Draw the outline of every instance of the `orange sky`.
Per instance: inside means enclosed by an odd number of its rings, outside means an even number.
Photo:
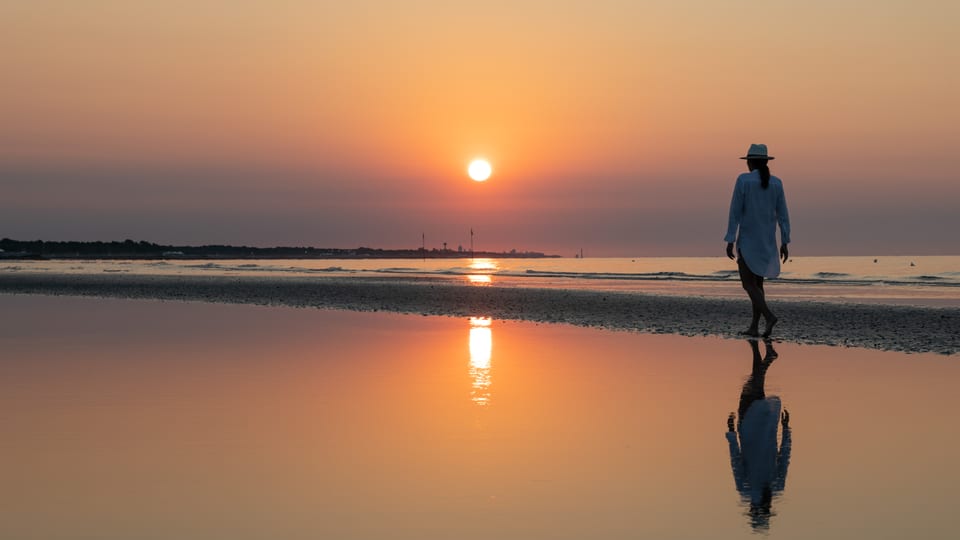
[[[582,246],[597,255],[713,255],[721,246],[730,189],[743,164],[738,158],[752,142],[765,142],[778,158],[771,167],[785,182],[794,222],[794,247],[810,254],[875,253],[957,253],[959,186],[948,158],[960,142],[960,38],[955,30],[960,10],[955,2],[846,2],[766,3],[758,15],[756,2],[625,2],[613,1],[441,2],[176,2],[150,3],[96,0],[80,3],[14,0],[1,5],[0,169],[0,236],[25,239],[144,239],[166,243],[306,244],[335,247],[414,247],[422,234],[455,244],[473,226],[489,249],[531,249],[569,254]],[[493,162],[494,177],[481,186],[466,179],[466,164],[481,154]]]

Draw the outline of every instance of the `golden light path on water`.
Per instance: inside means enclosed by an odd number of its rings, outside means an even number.
[[[492,283],[492,279],[490,275],[479,275],[471,274],[467,276],[468,281],[473,285],[477,285],[481,286],[485,285],[489,285]]]
[[[469,268],[471,273],[466,276],[470,284],[474,285],[483,286],[492,284],[492,278],[491,273],[500,270],[496,260],[487,258],[479,258],[471,261]]]
[[[491,368],[492,346],[492,319],[488,317],[470,317],[470,324],[469,339],[470,367],[469,372],[472,380],[471,400],[479,406],[485,406],[490,402]]]
[[[496,259],[484,258],[477,258],[479,259],[472,260],[470,264],[470,269],[479,273],[495,271],[499,269]]]

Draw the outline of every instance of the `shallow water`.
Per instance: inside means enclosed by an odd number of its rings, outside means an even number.
[[[722,257],[618,258],[464,259],[448,258],[426,259],[219,260],[209,261],[185,260],[118,260],[96,261],[57,260],[43,261],[3,261],[0,273],[39,272],[44,273],[189,275],[358,276],[375,276],[386,279],[441,279],[469,282],[475,285],[557,288],[575,290],[608,290],[690,296],[743,297],[734,262]],[[818,301],[960,307],[960,256],[795,257],[785,264],[780,278],[771,282],[771,294],[777,298]]]
[[[761,534],[779,538],[955,538],[954,495],[960,472],[954,457],[960,431],[953,416],[960,403],[954,389],[960,367],[955,358],[783,344],[765,371],[762,399],[755,384],[743,388],[755,365],[752,346],[745,341],[624,333],[532,323],[224,305],[4,295],[0,319],[0,476],[0,538],[738,538]],[[728,414],[773,407],[777,399],[789,413],[789,464],[784,453],[783,424],[773,421],[774,439],[743,442],[744,433],[759,431],[752,419],[734,423],[734,440],[745,448],[738,464],[756,472],[758,460],[773,460],[777,473],[752,483],[769,486],[773,500],[752,505],[737,489],[728,438]]]

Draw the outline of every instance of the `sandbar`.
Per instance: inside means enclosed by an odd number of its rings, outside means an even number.
[[[173,276],[169,275],[21,273],[0,274],[0,293],[82,296],[250,304],[364,311],[379,311],[463,317],[488,317],[651,333],[738,338],[749,321],[750,304],[746,298],[739,299],[615,292],[472,285],[431,278],[405,279],[279,276]],[[828,303],[790,300],[779,301],[772,295],[771,306],[781,319],[772,336],[782,342],[856,347],[907,352],[932,352],[950,355],[960,352],[960,308]]]

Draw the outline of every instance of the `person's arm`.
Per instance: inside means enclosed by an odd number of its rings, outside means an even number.
[[[787,245],[790,243],[790,228],[789,215],[785,199],[785,194],[781,186],[780,192],[777,201],[777,217],[781,235],[781,245],[780,254],[784,263],[789,259],[789,253]]]
[[[731,466],[736,488],[738,492],[742,492],[746,490],[745,479],[745,473],[736,431],[734,429],[734,413],[730,413],[727,423],[728,429],[726,436],[729,446]]]
[[[780,448],[777,458],[777,472],[772,487],[775,491],[782,491],[785,487],[786,478],[790,460],[792,441],[792,430],[789,425],[790,416],[788,411],[785,408],[781,418],[782,426],[782,435]]]
[[[742,183],[739,176],[734,188],[730,206],[727,232],[724,239],[727,243],[726,250],[727,256],[732,259],[735,258],[733,252],[733,244],[736,239],[737,231],[739,227],[743,212],[743,206],[744,202],[742,190]]]

